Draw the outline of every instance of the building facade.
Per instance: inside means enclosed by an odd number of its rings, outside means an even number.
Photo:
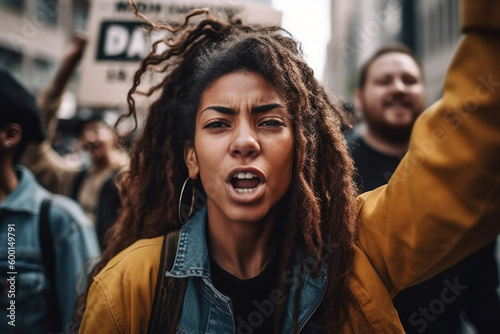
[[[92,20],[91,14],[93,7],[108,3],[110,7],[134,17],[127,0],[0,0],[0,67],[5,68],[24,84],[30,91],[36,94],[48,84],[53,77],[74,33],[79,32],[85,32],[88,36],[89,42],[82,61],[81,69],[86,65],[87,57],[95,58],[94,46],[100,37],[92,34],[96,28],[93,24],[102,24]],[[245,20],[258,22],[265,21],[269,16],[275,25],[281,23],[281,13],[272,9],[271,0],[135,0],[140,10],[165,8],[173,6],[190,8],[194,6],[202,7],[213,6],[219,8],[225,7],[244,8]],[[84,71],[80,70],[74,78],[68,90],[68,95],[78,106],[83,100],[80,95],[82,83],[85,75]],[[127,83],[122,95],[124,102],[130,84]],[[102,107],[88,102],[86,107]],[[102,85],[103,79],[89,86]],[[155,14],[147,12],[147,16]],[[110,91],[111,87],[103,90]],[[115,14],[108,15],[113,18]]]
[[[356,86],[358,69],[374,51],[380,47],[389,43],[397,42],[407,45],[416,55],[423,66],[429,105],[440,97],[442,81],[458,39],[460,35],[458,23],[459,12],[457,0],[422,0],[418,1],[402,0],[354,0],[350,1],[332,0],[331,5],[331,39],[327,49],[327,60],[325,65],[324,84],[328,90],[347,99],[351,98]]]
[[[51,0],[37,0],[33,1],[23,0],[0,0],[0,66],[7,69],[26,85],[28,89],[36,93],[51,79],[55,72],[56,65],[60,60],[69,41],[75,30],[81,30],[84,26],[86,9],[89,1]]]

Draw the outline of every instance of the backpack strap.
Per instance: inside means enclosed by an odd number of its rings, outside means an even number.
[[[55,266],[56,256],[49,219],[49,210],[51,203],[51,197],[47,197],[42,201],[39,220],[39,236],[41,248],[41,256],[43,265],[48,279],[50,291],[48,295],[49,305],[49,314],[48,319],[50,319],[51,330],[60,331],[62,322],[57,295],[56,284],[56,273]]]
[[[179,319],[187,284],[187,278],[178,278],[168,277],[165,275],[166,271],[171,269],[175,260],[180,232],[180,229],[166,234],[163,241],[161,253],[161,257],[156,288],[155,295],[148,325],[148,334],[163,333],[172,334],[176,333]]]

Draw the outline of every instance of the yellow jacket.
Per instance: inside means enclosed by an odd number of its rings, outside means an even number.
[[[349,316],[342,333],[404,333],[391,299],[401,290],[429,278],[477,250],[495,237],[500,231],[500,40],[500,1],[486,0],[463,0],[461,26],[465,34],[458,47],[445,79],[443,97],[420,116],[413,130],[409,150],[387,185],[360,196],[358,227],[359,238],[356,247],[354,268],[348,281],[355,302],[347,308]],[[81,328],[81,333],[145,333],[154,296],[162,237],[139,241],[116,256],[96,278],[89,292],[87,308]],[[461,288],[454,282],[448,282],[448,290],[443,290],[441,303],[448,303]],[[419,314],[424,320],[426,314]]]

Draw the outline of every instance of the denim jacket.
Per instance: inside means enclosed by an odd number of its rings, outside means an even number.
[[[293,323],[293,294],[288,298],[284,299],[284,292],[275,291],[268,300],[261,302],[258,310],[250,314],[248,319],[240,319],[236,325],[233,319],[231,300],[216,290],[211,280],[209,255],[206,240],[206,208],[201,211],[182,227],[179,239],[178,249],[173,267],[166,275],[178,278],[187,277],[188,281],[178,328],[178,333],[253,333],[252,327],[263,321],[263,317],[269,316],[278,303],[287,302],[287,313],[283,333],[292,333]],[[303,328],[319,306],[326,289],[326,268],[322,267],[322,275],[313,278],[305,265],[303,277],[304,281],[301,293],[299,312],[299,328]],[[282,277],[287,284],[291,284],[291,292],[297,291],[297,275],[290,274]]]
[[[0,280],[2,284],[2,290],[0,294],[0,333],[48,333],[49,290],[50,286],[42,263],[39,233],[39,225],[41,202],[48,196],[52,197],[49,213],[49,221],[56,254],[55,264],[57,296],[63,322],[62,327],[66,327],[71,320],[77,295],[77,285],[85,282],[86,274],[83,270],[89,260],[98,256],[100,252],[94,228],[81,209],[72,199],[58,195],[52,195],[38,184],[30,171],[22,166],[17,166],[16,171],[19,181],[18,185],[0,205]]]

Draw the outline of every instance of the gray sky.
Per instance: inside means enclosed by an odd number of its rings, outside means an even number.
[[[306,60],[315,72],[316,78],[321,81],[323,76],[323,70],[326,57],[326,47],[330,37],[330,0],[272,0],[272,4],[274,8],[283,12],[282,26],[290,32],[298,40],[303,43],[303,49],[306,56]]]

